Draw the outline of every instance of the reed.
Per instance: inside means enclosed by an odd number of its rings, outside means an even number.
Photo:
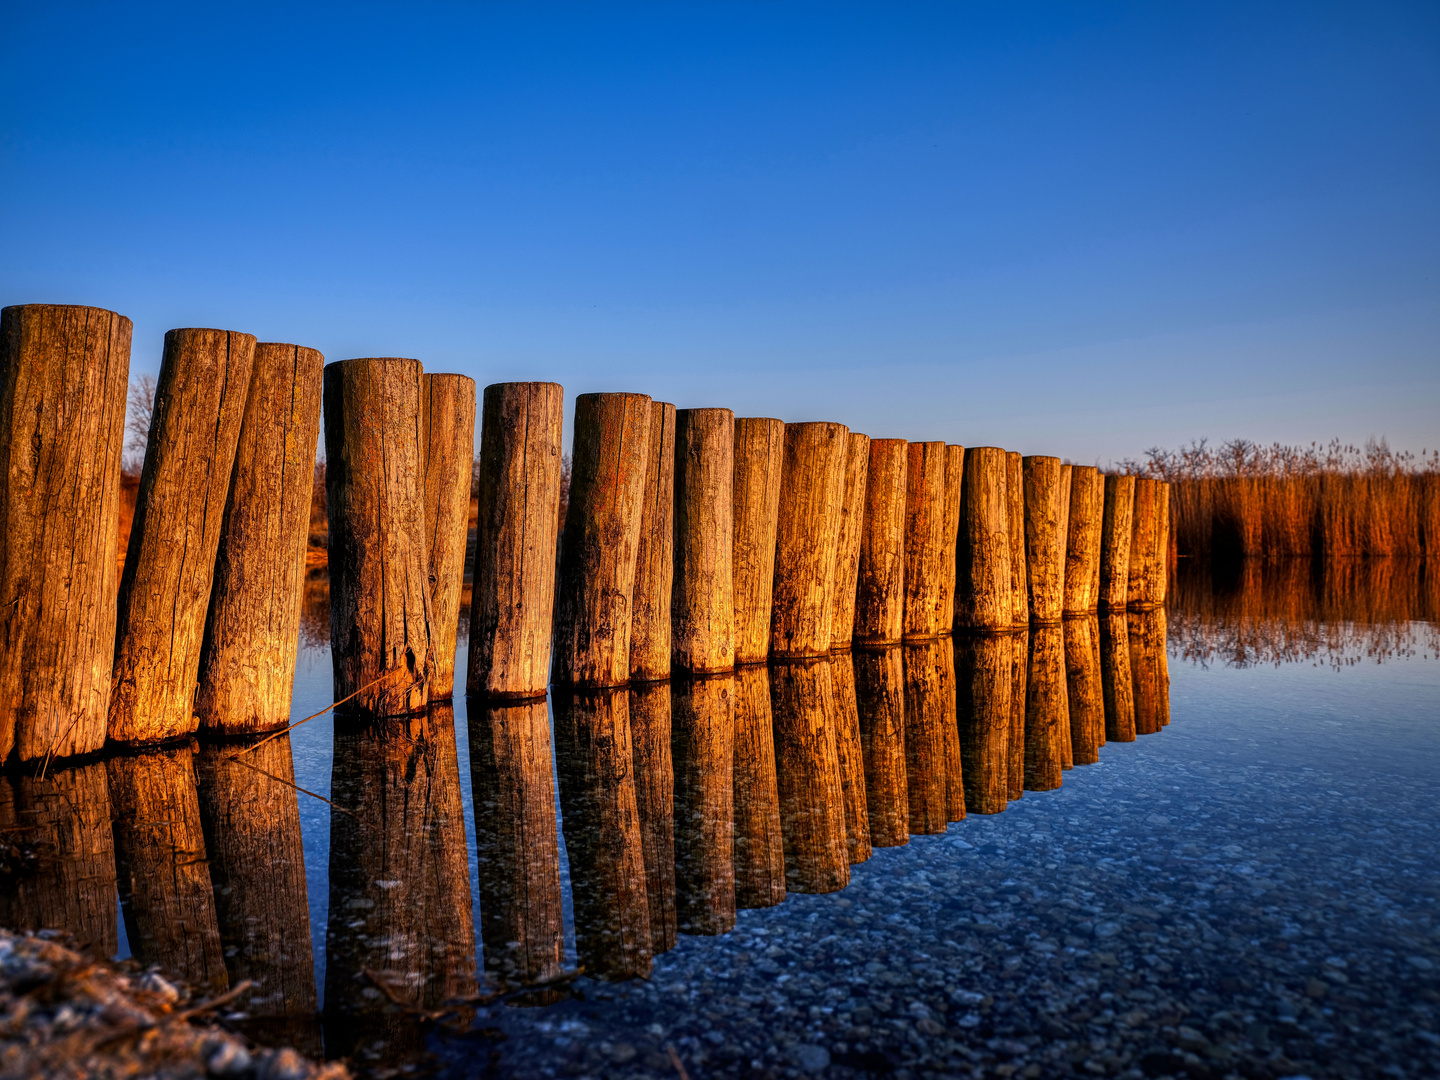
[[[1416,454],[1391,450],[1383,438],[1358,447],[1334,441],[1302,447],[1231,440],[1214,449],[1203,439],[1177,450],[1147,449],[1144,460],[1123,462],[1111,470],[1170,481],[1172,531],[1179,556],[1245,558],[1415,556],[1440,554],[1440,452]]]

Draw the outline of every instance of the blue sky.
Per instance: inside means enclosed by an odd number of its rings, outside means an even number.
[[[983,444],[1102,462],[1199,437],[1297,441],[1382,435],[1414,451],[1440,445],[1440,9],[1422,4],[593,4],[585,5],[10,5],[0,86],[0,303],[77,302],[113,308],[135,319],[134,374],[155,370],[165,329],[206,324],[314,346],[330,358],[400,354],[486,382],[550,378],[568,391],[639,390],[684,406],[727,405],[739,414],[838,420],[873,435]]]

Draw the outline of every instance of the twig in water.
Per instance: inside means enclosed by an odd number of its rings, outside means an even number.
[[[666,1048],[671,1061],[682,1080],[690,1080],[688,1073],[683,1065],[673,1044],[674,1043],[667,1043]]]
[[[234,763],[257,772],[270,779],[290,787],[299,792],[315,798],[326,803],[334,809],[350,816],[364,827],[368,824],[352,811],[340,806],[329,799],[281,777],[275,775],[253,764],[242,760],[237,756],[228,759]]]
[[[325,708],[269,735],[253,744],[238,751],[232,756],[232,760],[238,760],[240,756],[251,752],[270,741],[284,735],[342,705],[389,678],[389,673],[385,673],[345,697],[335,702]]]

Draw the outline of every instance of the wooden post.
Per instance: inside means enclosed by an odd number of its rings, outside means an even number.
[[[647,976],[652,969],[652,942],[644,860],[633,771],[628,690],[611,688],[557,693],[554,705],[557,768],[566,850],[569,859],[578,959],[589,976],[607,981]]]
[[[1064,743],[1069,741],[1068,702],[1065,674],[1063,632],[1060,626],[1038,625],[1031,629],[1026,702],[1024,788],[1033,791],[1049,791],[1060,787],[1064,761]]]
[[[1074,765],[1087,765],[1099,761],[1098,750],[1105,740],[1104,708],[1101,678],[1098,620],[1093,615],[1064,621],[1064,643],[1070,736]]]
[[[940,561],[941,585],[941,609],[939,621],[942,636],[950,634],[955,623],[955,598],[958,539],[962,503],[964,447],[950,443],[945,449],[945,509],[944,544]]]
[[[436,670],[430,686],[430,700],[449,700],[454,694],[455,658],[466,555],[471,482],[475,449],[474,432],[476,401],[474,380],[457,374],[422,375],[421,441],[424,466],[424,512],[432,606],[432,634],[436,657]]]
[[[326,1053],[355,1057],[363,1046],[369,1061],[394,1067],[420,1053],[425,1033],[418,1013],[475,993],[475,938],[453,710],[445,702],[417,715],[389,719],[343,715],[336,718],[330,795],[348,813],[330,813],[329,918],[326,932],[323,1024]],[[377,980],[387,987],[390,996],[374,993]],[[414,474],[406,491],[415,491]]]
[[[1122,610],[1100,615],[1100,649],[1101,675],[1105,720],[1105,738],[1107,742],[1129,742],[1135,740],[1135,715],[1127,618]]]
[[[675,462],[674,587],[672,603],[672,663],[681,671],[693,674],[709,674],[732,670],[735,662],[734,632],[733,555],[733,495],[735,418],[729,408],[683,409],[676,414]]]
[[[787,891],[802,893],[827,893],[843,889],[850,881],[843,788],[838,761],[834,718],[835,706],[828,662],[822,661],[772,664],[770,673],[778,790],[784,846]]]
[[[873,847],[906,846],[909,838],[909,813],[905,747],[904,675],[902,648],[895,648],[857,650],[854,657],[857,684],[861,745],[864,763],[869,834]]]
[[[630,674],[632,682],[668,679],[671,672],[671,615],[674,572],[675,471],[676,411],[674,404],[651,401],[650,434],[634,584],[630,646]]]
[[[908,457],[908,443],[899,439],[877,439],[870,442],[867,483],[857,578],[856,612],[852,638],[859,644],[897,644],[902,640],[904,627],[905,567],[905,521]]]
[[[15,755],[21,763],[50,755],[59,758],[94,752],[104,746],[114,647],[120,471],[132,326],[130,319],[98,308],[57,305],[20,305],[0,312],[0,598],[0,762]]]
[[[649,442],[650,398],[640,393],[583,394],[576,398],[572,461],[572,478],[561,550],[555,620],[553,681],[558,685],[581,687],[621,686],[628,684],[631,606]]]
[[[853,432],[848,436],[846,466],[834,574],[834,595],[831,616],[830,646],[832,651],[849,651],[854,633],[860,553],[864,524],[871,440],[869,436]]]
[[[848,859],[853,866],[867,861],[872,853],[869,829],[863,754],[860,737],[855,675],[852,657],[847,653],[838,653],[831,657],[831,680],[836,707],[835,717],[837,754],[845,803],[845,816]]]
[[[941,834],[947,831],[948,812],[948,762],[949,748],[946,726],[954,723],[953,715],[946,717],[946,697],[939,661],[939,653],[948,643],[931,642],[908,646],[903,649],[905,684],[905,742],[909,813],[909,833],[917,835]]]
[[[224,515],[200,657],[195,712],[203,729],[217,733],[236,734],[274,730],[288,724],[295,667],[320,416],[323,357],[317,350],[286,344],[262,343],[255,346],[254,363]]]
[[[1060,542],[1062,565],[1067,553],[1069,519],[1073,471],[1073,465],[1062,462],[1060,480],[1060,492],[1061,504],[1059,521],[1060,525]]]
[[[675,773],[675,867],[677,927],[682,934],[715,935],[729,932],[735,926],[734,821],[734,678],[733,674],[676,680],[673,688],[672,751]]]
[[[549,715],[544,699],[518,703],[472,702],[468,709],[468,730],[480,896],[480,928],[485,968],[503,988],[550,979],[562,972],[564,934]]]
[[[1097,469],[1091,466],[1075,466],[1072,471],[1068,516],[1064,578],[1064,612],[1066,616],[1088,614],[1096,611],[1098,607],[1101,540],[1104,506],[1104,482]]]
[[[1014,801],[1023,798],[1026,754],[1026,720],[1029,672],[1030,632],[1027,627],[1010,636],[1012,650],[1011,663],[1011,721],[1008,752],[1008,768],[1009,800]]]
[[[963,766],[965,805],[970,813],[995,814],[1005,811],[1008,801],[1008,749],[1011,720],[1012,644],[1009,638],[989,635],[965,635],[954,638],[959,741]]]
[[[42,874],[13,874],[0,893],[0,925],[15,931],[63,929],[81,946],[108,958],[118,951],[116,908],[116,865],[106,764],[98,762],[67,769],[50,769],[40,778],[31,768],[0,777],[0,829],[13,838],[23,838],[45,855]]]
[[[1062,466],[1059,458],[1043,456],[1028,456],[1023,459],[1023,474],[1029,611],[1032,624],[1051,625],[1059,623],[1062,617],[1064,589],[1065,531],[1062,516]]]
[[[965,451],[962,484],[961,519],[958,535],[955,628],[990,631],[1005,631],[1011,628],[1011,552],[1007,498],[1007,465],[1005,451],[992,447],[972,447]]]
[[[1171,518],[1171,485],[1167,482],[1161,482],[1157,510],[1158,517],[1156,558],[1152,568],[1152,581],[1151,590],[1156,607],[1163,607],[1166,600],[1170,571],[1176,562],[1175,541]]]
[[[394,358],[369,358],[331,363],[324,368],[324,403],[332,655],[335,700],[351,698],[350,709],[373,716],[395,716],[424,710],[435,669],[423,498],[416,482],[421,473],[420,427],[421,365],[416,360]]]
[[[674,810],[674,773],[671,747],[672,733],[672,704],[671,683],[667,681],[633,682],[630,691],[630,721],[634,779],[645,869],[652,953],[657,956],[674,947],[677,942]]]
[[[737,664],[763,663],[769,655],[772,599],[779,504],[784,461],[785,425],[781,420],[765,418],[739,418],[735,421],[732,525],[734,533],[732,561],[732,576],[734,597],[735,659]]]
[[[113,756],[106,761],[121,911],[131,954],[141,965],[157,964],[170,976],[216,993],[228,987],[194,777],[191,745],[177,748]]]
[[[1006,501],[1011,573],[1010,584],[1012,625],[1018,628],[1030,626],[1028,561],[1025,532],[1023,458],[1018,452],[1011,451],[1006,454]]]
[[[563,425],[563,387],[554,383],[495,383],[484,389],[480,447],[478,514],[470,618],[467,693],[500,701],[544,698],[549,680]]]
[[[770,648],[774,658],[818,657],[829,653],[837,541],[848,448],[848,428],[835,422],[786,424],[781,506],[777,529]]]
[[[249,978],[257,985],[246,998],[245,1012],[293,1040],[299,1038],[318,1050],[317,998],[301,827],[289,735],[283,735],[245,751],[237,761],[234,749],[204,746],[195,759],[196,783],[221,943],[231,986]],[[312,397],[318,410],[320,365],[317,356]],[[313,449],[318,427],[318,414],[310,430],[309,446]]]
[[[1163,601],[1164,542],[1161,535],[1163,507],[1167,500],[1163,498],[1160,481],[1138,476],[1135,480],[1135,489],[1125,606],[1135,610],[1149,610]]]
[[[951,626],[940,622],[943,609],[946,509],[946,445],[942,442],[911,442],[908,447],[905,541],[905,566],[904,641],[911,642],[932,640],[951,631]]]
[[[1104,477],[1104,499],[1101,542],[1099,610],[1124,610],[1127,600],[1131,539],[1135,490],[1135,477],[1108,475]]]
[[[1168,666],[1165,648],[1166,634],[1166,616],[1163,608],[1129,613],[1128,620],[1130,661],[1132,671],[1135,733],[1139,735],[1158,733],[1169,721],[1169,689]]]
[[[769,675],[765,667],[750,665],[737,669],[735,676],[735,726],[733,771],[735,824],[734,851],[735,903],[741,909],[772,907],[785,900],[785,864],[777,785]]]
[[[253,364],[255,341],[252,335],[216,330],[169,330],[156,391],[155,406],[117,605],[117,633],[108,718],[108,738],[122,744],[153,743],[193,733],[198,725],[194,713],[197,672],[223,516]]]

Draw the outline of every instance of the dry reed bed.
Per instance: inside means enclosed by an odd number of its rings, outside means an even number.
[[[1175,546],[1180,556],[1249,558],[1407,556],[1440,555],[1440,454],[1419,455],[1391,451],[1384,440],[1368,442],[1364,449],[1333,442],[1304,448],[1274,444],[1267,447],[1237,439],[1212,450],[1203,439],[1179,450],[1149,449],[1144,460],[1121,462],[1121,470],[1171,482],[1171,518]]]

